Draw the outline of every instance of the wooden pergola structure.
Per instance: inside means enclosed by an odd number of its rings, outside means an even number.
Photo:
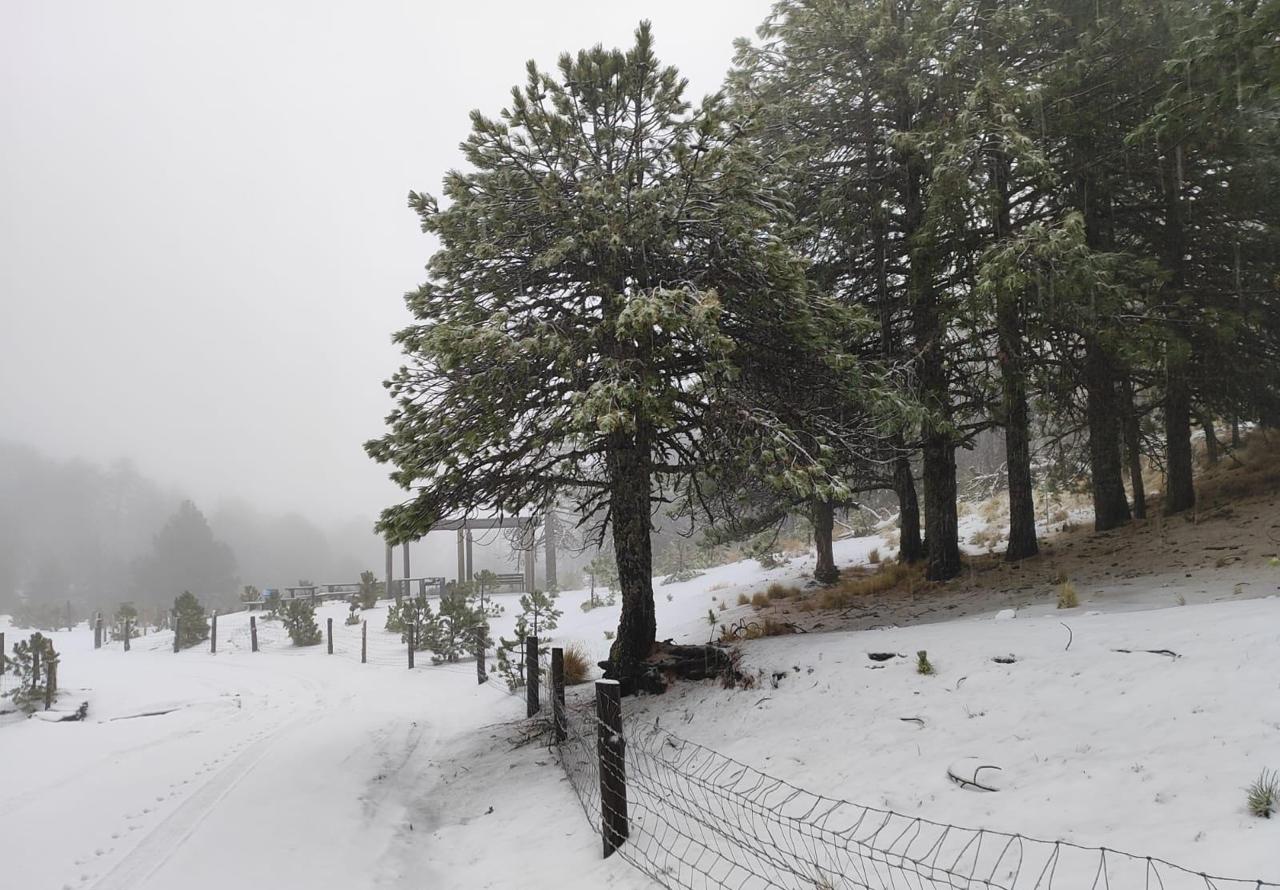
[[[438,531],[457,531],[457,580],[469,582],[474,579],[473,546],[473,531],[512,528],[521,530],[521,549],[525,552],[523,589],[530,592],[536,588],[536,518],[524,516],[493,518],[469,518],[445,520],[432,527],[428,533]],[[545,584],[548,589],[556,587],[558,583],[553,513],[549,510],[544,522]],[[393,547],[388,543],[386,553],[386,574],[388,591],[392,590],[394,568]],[[403,577],[410,578],[411,570],[409,545],[407,541],[403,546]]]

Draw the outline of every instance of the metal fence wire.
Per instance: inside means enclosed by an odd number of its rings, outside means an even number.
[[[688,890],[784,888],[788,890],[980,890],[1280,890],[1276,883],[1210,876],[1160,859],[982,829],[964,828],[814,794],[653,725],[624,720],[624,764],[630,835],[616,852],[662,887]],[[555,750],[595,832],[602,831],[600,759],[597,750],[599,726],[594,708],[588,703],[569,707],[565,717],[565,738]],[[550,689],[541,715],[551,722]]]

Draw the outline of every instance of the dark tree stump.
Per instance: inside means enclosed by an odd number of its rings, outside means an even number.
[[[656,644],[650,656],[642,661],[624,661],[620,663],[611,660],[598,662],[604,673],[604,678],[618,681],[624,696],[641,692],[656,694],[664,692],[668,685],[678,679],[699,680],[721,677],[735,670],[732,656],[727,649],[712,645],[677,645],[668,640]]]

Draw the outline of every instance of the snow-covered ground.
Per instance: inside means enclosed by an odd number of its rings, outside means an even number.
[[[173,652],[166,633],[94,651],[88,630],[56,634],[65,709],[89,700],[89,720],[79,724],[0,716],[0,887],[130,888],[529,887],[581,888],[654,886],[617,857],[602,862],[597,837],[550,753],[541,744],[513,747],[524,705],[494,681],[478,687],[471,663],[406,670],[399,639],[382,631],[384,609],[369,612],[370,664],[359,664],[359,628],[342,626],[345,605],[318,611],[335,619],[337,654],[291,648],[277,624],[260,622],[262,652],[249,653],[246,615],[219,617],[219,652]],[[685,684],[660,697],[626,701],[625,710],[815,792],[937,820],[1123,849],[1234,877],[1280,880],[1280,822],[1247,815],[1243,788],[1265,767],[1280,768],[1280,598],[1239,599],[1229,572],[1280,576],[1264,559],[1224,569],[1220,601],[1176,607],[1161,575],[1113,603],[1082,588],[1083,608],[1059,612],[1043,596],[1011,618],[990,613],[925,625],[764,639],[744,646],[744,665],[764,675],[756,689],[725,691],[716,684]],[[735,601],[775,580],[797,582],[811,566],[811,556],[765,572],[752,560],[714,569],[693,581],[656,587],[660,636],[698,642],[753,611]],[[603,657],[618,608],[581,611],[586,592],[562,593],[556,643],[577,642]],[[1006,788],[995,795],[964,791],[947,780],[946,767],[966,755],[1000,764]],[[839,541],[839,561],[859,562],[882,538]],[[925,649],[939,672],[931,678],[914,673],[915,651]],[[510,631],[518,598],[508,595],[496,632]],[[1120,649],[1169,649],[1182,656],[1114,652]],[[901,652],[904,657],[872,663],[867,652]]]

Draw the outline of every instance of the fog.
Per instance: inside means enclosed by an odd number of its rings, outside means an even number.
[[[435,192],[444,171],[458,162],[472,107],[496,113],[530,57],[550,66],[560,52],[593,44],[624,45],[641,17],[653,20],[661,55],[690,78],[693,96],[716,89],[732,55],[732,38],[749,34],[767,12],[768,0],[495,2],[437,3],[61,2],[10,0],[0,7],[0,434],[7,472],[0,475],[1,597],[29,589],[41,568],[56,563],[87,597],[109,597],[183,499],[191,499],[235,555],[239,583],[269,584],[381,567],[382,547],[370,531],[378,510],[402,496],[360,446],[380,432],[389,403],[380,383],[399,363],[389,335],[408,321],[400,296],[420,282],[431,247],[404,201],[410,188]],[[123,528],[87,500],[104,484],[127,477],[144,504]],[[414,573],[453,574],[453,537],[441,534],[414,549]],[[69,521],[90,530],[57,540]]]

